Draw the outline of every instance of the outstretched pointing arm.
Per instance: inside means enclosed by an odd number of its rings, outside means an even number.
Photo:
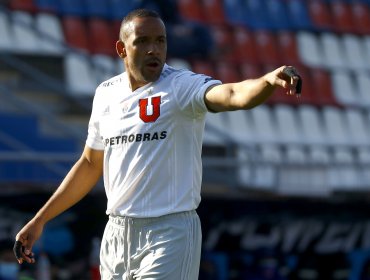
[[[205,102],[209,110],[215,112],[229,111],[245,109],[249,109],[261,104],[271,96],[277,87],[282,87],[287,90],[287,94],[293,95],[297,93],[296,90],[300,78],[297,71],[291,66],[282,66],[259,78],[246,80],[236,83],[223,84],[212,87],[209,88],[205,95]]]

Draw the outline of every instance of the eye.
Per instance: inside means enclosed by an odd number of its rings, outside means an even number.
[[[162,37],[157,40],[159,43],[165,43],[166,42],[166,38],[164,37]]]
[[[135,40],[135,44],[142,44],[146,42],[146,39],[144,38],[139,38]]]

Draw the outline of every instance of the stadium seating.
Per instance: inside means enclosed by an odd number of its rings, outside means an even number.
[[[345,62],[346,63],[344,55],[344,52],[340,43],[339,37],[337,36],[333,33],[329,33],[323,32],[319,37],[319,41],[322,47],[323,51],[323,63],[327,68],[332,69],[344,69],[346,66]]]
[[[305,0],[287,0],[286,2],[288,14],[290,19],[291,27],[294,31],[299,31],[306,30],[304,31],[312,30],[313,28],[313,23],[311,18],[310,17]]]
[[[104,1],[88,0],[84,0],[84,4],[86,12],[86,13],[89,17],[96,18],[94,17],[101,18],[110,19],[111,17],[111,12],[109,4],[110,4],[110,1]],[[98,30],[97,33],[101,33]]]
[[[35,28],[38,33],[41,40],[39,41],[40,49],[46,53],[55,54],[62,54],[64,50],[64,46],[65,42],[64,35],[61,23],[59,19],[56,15],[51,13],[40,12],[35,15]]]
[[[333,29],[333,22],[332,15],[330,12],[330,10],[327,2],[319,0],[312,0],[310,1],[306,1],[309,15],[315,29],[316,30],[321,32],[322,31],[329,31]]]
[[[203,0],[203,7],[204,15],[206,19],[206,22],[211,25],[215,24],[220,25],[224,25],[227,23],[226,20],[222,2],[224,1],[220,0]]]
[[[36,10],[39,12],[46,12],[56,14],[58,9],[58,3],[57,1],[49,0],[34,0],[34,2],[37,8]]]
[[[93,96],[95,89],[97,85],[97,81],[95,77],[93,72],[93,68],[91,67],[90,60],[85,56],[72,53],[66,54],[65,63],[65,75],[68,87],[68,88],[73,94],[85,96]]]
[[[240,81],[240,77],[238,69],[237,69],[235,64],[224,62],[220,62],[215,64],[216,71],[216,75],[215,77],[226,83],[229,82],[236,82]]]
[[[268,15],[268,14],[265,1],[253,0],[246,0],[244,9],[248,10],[248,16],[249,17],[245,18],[245,23],[249,28],[254,29],[271,29],[273,25],[272,24]]]
[[[346,65],[346,67],[353,71],[360,71],[368,69],[369,67],[365,58],[366,54],[365,47],[361,38],[354,34],[345,34],[340,38]]]
[[[227,26],[219,25],[217,25],[212,27],[212,33],[215,44],[216,45],[217,55],[220,59],[220,60],[230,62],[234,62],[237,60],[237,56],[238,54],[233,47],[234,40],[232,30],[231,32]]]
[[[9,8],[13,10],[22,11],[30,13],[34,13],[37,9],[37,7],[34,2],[33,0],[12,0],[10,1],[9,2]]]
[[[90,18],[87,23],[88,37],[89,38],[88,45],[89,53],[93,55],[96,54],[101,54],[113,56],[116,55],[116,51],[115,46],[117,35],[112,33],[113,31],[110,23],[100,18]]]
[[[11,33],[13,36],[13,50],[22,53],[27,53],[31,54],[36,53],[40,53],[38,38],[38,36],[34,27],[34,23],[33,18],[31,14],[27,12],[17,10],[17,11],[12,12],[12,16],[11,21],[12,19]]]
[[[62,16],[70,16],[83,17],[87,16],[87,10],[85,7],[83,0],[60,0],[56,6],[57,8],[57,13]]]
[[[249,64],[251,63],[255,64],[260,62],[257,55],[257,47],[254,40],[253,35],[253,33],[245,27],[243,26],[237,26],[233,29],[232,34],[233,37],[232,41],[235,42],[234,53],[234,59],[235,59],[240,62],[244,62]]]
[[[11,23],[9,17],[4,11],[0,10],[0,35],[2,39],[0,41],[0,50],[5,51],[9,51],[12,49],[13,45],[13,39],[11,29]]]
[[[355,31],[355,27],[353,21],[352,14],[353,16],[350,6],[351,4],[344,1],[331,1],[329,4],[329,8],[332,12],[333,19],[333,23],[337,32],[346,33],[354,33]]]
[[[245,7],[244,2],[243,0],[232,0],[228,1],[223,1],[223,8],[224,12],[227,22],[233,25],[239,26],[244,24],[246,19],[249,17],[248,11]]]
[[[102,54],[97,54],[92,56],[92,62],[93,68],[97,83],[99,84],[104,81],[114,76],[118,73],[114,59],[110,56]]]
[[[297,31],[297,38],[298,52],[302,63],[310,67],[324,67],[323,63],[324,59],[323,54],[323,50],[321,46],[318,38],[316,34],[312,32],[302,31]]]
[[[194,0],[180,0],[176,3],[178,3],[178,7],[180,15],[185,19],[191,21],[204,22],[205,18],[201,3],[200,1]]]
[[[352,17],[355,30],[356,33],[362,35],[366,35],[370,34],[370,12],[369,7],[367,4],[360,1],[354,1],[351,5]]]
[[[288,12],[287,7],[283,1],[267,0],[265,2],[266,6],[267,14],[267,16],[271,22],[271,29],[276,30],[286,30],[290,28],[291,26],[290,18]]]
[[[333,88],[336,100],[337,100],[342,104],[349,107],[354,106],[360,105],[361,99],[359,98],[358,89],[351,74],[347,70],[338,70],[332,71],[331,78],[331,83],[333,84]]]
[[[280,61],[286,63],[284,64],[293,65],[298,65],[302,63],[298,52],[298,47],[296,38],[294,33],[290,31],[286,31],[282,30],[282,31],[277,32],[277,47],[279,51]]]
[[[64,33],[66,43],[71,47],[74,48],[87,52],[89,49],[89,43],[87,27],[85,22],[81,18],[73,16],[63,16],[62,19],[62,25]]]
[[[365,72],[361,71],[356,73],[355,78],[354,76],[358,89],[358,93],[360,97],[359,100],[359,102],[365,109],[370,107],[370,96],[368,93],[368,92],[370,85],[370,76]]]
[[[288,96],[281,88],[264,105],[247,112],[208,115],[204,141],[205,145],[228,145],[232,140],[240,145],[235,154],[238,159],[246,162],[252,159],[259,161],[255,170],[247,164],[237,172],[243,186],[256,186],[271,190],[278,179],[287,187],[282,192],[296,191],[293,186],[299,183],[300,175],[314,178],[315,191],[320,192],[319,187],[329,181],[328,189],[324,189],[321,194],[325,194],[335,188],[349,189],[351,184],[365,187],[364,180],[370,177],[369,173],[361,164],[370,163],[369,135],[367,131],[370,124],[370,96],[367,91],[370,86],[370,14],[369,1],[273,0],[177,0],[180,15],[184,20],[201,22],[211,31],[215,44],[209,57],[192,56],[179,60],[175,57],[170,57],[176,67],[185,68],[228,82],[238,81],[244,78],[255,78],[276,67],[284,64],[296,66],[303,80],[303,92],[300,98]],[[66,88],[71,96],[77,98],[92,97],[96,86],[104,80],[123,71],[124,67],[121,59],[116,56],[115,45],[122,17],[132,10],[141,6],[141,1],[131,0],[112,0],[104,1],[82,0],[64,0],[55,2],[50,0],[11,0],[5,9],[0,9],[0,52],[33,55],[58,55],[63,57]],[[308,163],[311,167],[304,171],[295,169],[292,165],[279,175],[276,167],[283,161],[300,164]],[[226,126],[231,130],[229,138],[221,133]],[[333,167],[326,171],[312,165],[328,166],[333,163]],[[14,149],[7,146],[0,141],[0,149]],[[344,135],[352,135],[351,141]],[[247,144],[247,150],[241,143]],[[44,142],[36,137],[36,141]]]

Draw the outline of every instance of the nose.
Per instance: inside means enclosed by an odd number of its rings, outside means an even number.
[[[148,47],[147,54],[154,55],[155,55],[159,54],[160,50],[159,52],[160,49],[158,44],[154,42],[152,43],[150,43]]]

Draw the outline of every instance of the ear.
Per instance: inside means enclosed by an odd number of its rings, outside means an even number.
[[[126,56],[125,44],[121,41],[119,39],[116,43],[116,51],[119,57],[120,56],[121,58],[125,58]]]

